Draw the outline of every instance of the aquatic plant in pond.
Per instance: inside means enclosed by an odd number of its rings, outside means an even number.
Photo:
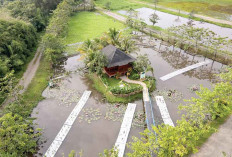
[[[108,104],[107,106],[107,110],[105,114],[105,118],[106,120],[117,121],[122,122],[127,106],[126,105],[114,104]],[[132,127],[140,128],[144,128],[145,124],[145,115],[143,111],[136,111],[134,115],[134,117],[132,123]]]
[[[91,108],[85,108],[81,111],[84,112],[79,116],[78,120],[80,123],[83,122],[87,122],[89,124],[100,119],[101,119],[102,115],[102,114],[99,108],[95,108],[89,107]]]
[[[156,96],[162,96],[166,99],[170,100],[172,102],[177,102],[183,99],[183,93],[180,92],[174,89],[166,89],[162,90],[158,90],[154,91],[152,95],[153,95],[154,99]]]
[[[53,98],[57,100],[58,100],[59,105],[65,105],[67,107],[69,106],[73,103],[77,103],[79,101],[80,95],[78,90],[68,88],[64,83],[59,83],[58,86],[58,88],[51,88],[47,87],[43,93],[43,97],[44,96],[47,98]]]

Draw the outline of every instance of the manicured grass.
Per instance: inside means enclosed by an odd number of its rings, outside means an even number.
[[[107,86],[105,85],[104,84],[102,79],[100,78],[95,74],[88,74],[87,77],[93,82],[93,86],[97,91],[101,93],[106,100],[110,103],[127,103],[132,102],[136,100],[142,99],[142,91],[139,93],[129,96],[123,97],[118,95],[118,96],[113,95],[110,91],[110,88],[113,87],[118,86],[122,79],[110,78],[107,76],[103,76],[103,80],[104,78],[107,82]],[[156,87],[155,83],[157,82],[154,79],[150,81],[146,80],[143,82],[147,84],[147,88],[148,87],[150,92],[154,91]],[[140,85],[136,84],[131,84],[127,83],[125,84],[131,87],[141,87]]]
[[[78,42],[82,42],[88,39],[91,39],[102,36],[103,33],[109,30],[109,28],[111,28],[122,29],[126,27],[121,23],[116,20],[113,19],[98,13],[99,12],[81,12],[77,13],[73,16],[70,19],[69,23],[68,34],[65,40],[66,45],[67,44],[70,44]]]

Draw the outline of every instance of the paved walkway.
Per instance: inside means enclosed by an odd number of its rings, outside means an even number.
[[[125,76],[121,77],[122,80],[128,83],[138,84],[142,86],[143,88],[143,99],[145,110],[146,118],[147,128],[152,131],[152,126],[155,125],[154,112],[152,103],[149,96],[149,92],[147,87],[145,83],[140,81],[131,80],[129,79]]]
[[[122,157],[124,156],[124,152],[126,147],[127,140],[129,135],[129,131],[130,132],[133,119],[136,107],[136,104],[129,103],[127,107],[127,109],[124,116],[123,121],[121,125],[121,126],[118,137],[116,141],[115,146],[118,150],[118,157]]]
[[[140,81],[132,80],[129,79],[125,76],[124,76],[120,78],[122,79],[122,80],[128,83],[138,84],[142,86],[143,88],[143,97],[144,103],[146,101],[150,101],[148,89],[145,83]]]
[[[232,25],[232,22],[230,21],[219,19],[215,18],[202,15],[196,14],[194,14],[194,16],[202,19],[214,22],[225,24]],[[162,6],[158,5],[155,7],[159,8],[169,10],[174,12],[179,13],[179,11],[179,10],[169,8]],[[134,0],[130,0],[133,2],[147,5],[154,7],[156,6],[155,5],[147,2],[143,2]],[[181,11],[180,12],[182,14],[189,15],[189,12]]]
[[[44,156],[45,157],[54,157],[56,153],[60,147],[70,130],[74,122],[82,109],[86,103],[91,93],[91,91],[85,91],[81,98],[75,107],[72,111],[62,127],[52,143],[46,152]]]
[[[163,96],[157,96],[155,97],[157,105],[159,108],[164,124],[169,125],[174,127],[174,124],[170,116],[169,112],[167,108],[167,106],[164,100]]]
[[[223,152],[225,152],[227,155],[229,157],[232,155],[232,115],[226,122],[219,127],[218,132],[214,133],[203,145],[199,150],[199,152],[195,154],[192,155],[192,157],[224,157],[222,153]]]
[[[211,61],[207,60],[206,61],[200,62],[196,64],[191,65],[187,67],[183,68],[168,74],[160,78],[162,81],[165,81],[174,77],[181,74],[194,69],[207,64],[211,63]]]

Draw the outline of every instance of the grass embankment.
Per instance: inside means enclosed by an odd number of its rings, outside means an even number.
[[[100,78],[95,74],[88,74],[87,76],[93,83],[93,85],[92,85],[97,91],[101,93],[106,100],[110,103],[128,103],[142,98],[142,93],[138,93],[129,97],[119,97],[114,95],[110,93],[106,86],[105,86]]]
[[[232,25],[225,24],[212,21],[206,20],[204,20],[198,17],[193,16],[192,18],[191,16],[191,19],[197,21],[201,21],[213,24],[219,26],[223,27],[232,28]],[[161,8],[156,8],[157,10],[163,12],[178,16],[186,18],[190,18],[189,15],[180,13],[178,12],[173,11]],[[150,7],[149,5],[145,5],[145,6],[150,8],[155,9],[154,7]]]
[[[42,58],[40,64],[40,65],[35,75],[27,89],[23,94],[23,99],[24,103],[32,104],[33,106],[32,110],[36,105],[37,105],[39,101],[43,99],[42,94],[42,93],[47,86],[48,85],[49,77],[51,76],[52,72],[52,71],[50,68],[50,63],[44,58]]]
[[[111,28],[121,29],[125,28],[125,25],[107,16],[101,14],[97,12],[78,12],[70,18],[68,29],[68,34],[66,38],[65,39],[65,44],[72,44],[74,43],[86,41],[88,39],[93,39],[97,37],[100,37],[103,33],[107,31]],[[72,46],[68,46],[66,49],[66,53],[67,51],[69,55],[76,54],[78,45],[74,45]]]
[[[187,18],[189,18],[189,15],[187,14],[185,14],[170,10],[162,8],[156,7],[158,8],[153,7],[148,4],[144,4],[143,7],[146,7],[158,10],[159,11],[171,14],[182,17]],[[217,22],[204,19],[204,20],[201,18],[193,16],[192,18],[191,16],[191,19],[197,21],[201,21],[213,24],[219,26],[228,28],[232,28],[232,25],[226,24],[221,23]],[[194,9],[194,13],[200,13],[207,16],[211,16],[205,13],[197,12]],[[184,11],[190,12],[193,10],[185,10]],[[173,8],[177,10],[183,10],[178,8],[177,8]],[[217,18],[219,17],[215,16],[213,17]],[[144,0],[140,0],[138,1],[142,1]],[[190,6],[188,7],[191,7],[191,3]],[[150,3],[153,4],[155,3]],[[169,2],[168,4],[170,4]],[[160,6],[160,3],[159,4]]]
[[[93,82],[93,87],[99,92],[100,92],[107,101],[107,102],[112,103],[128,103],[132,102],[136,100],[142,99],[142,86],[140,92],[129,96],[125,96],[125,97],[119,95],[115,95],[110,92],[110,89],[114,87],[119,86],[121,79],[112,78],[106,77],[102,77],[107,81],[107,85],[103,83],[103,80],[95,74],[88,74],[87,77],[88,78]],[[147,80],[145,80],[144,83],[146,83],[150,91],[154,91],[156,87],[155,84],[155,80],[154,80],[151,82]],[[124,82],[122,82],[123,84],[125,83],[127,87],[128,86],[137,88],[141,86],[140,85],[134,84],[129,84]]]

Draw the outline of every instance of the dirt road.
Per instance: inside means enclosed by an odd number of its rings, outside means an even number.
[[[34,76],[35,76],[35,74],[39,66],[42,55],[42,51],[40,45],[37,49],[36,53],[34,57],[30,62],[28,65],[27,69],[24,73],[22,78],[20,80],[17,86],[22,86],[23,88],[18,92],[21,94],[26,90]],[[2,109],[8,104],[14,101],[14,99],[9,97],[2,103],[0,110],[0,113]]]
[[[38,47],[37,51],[34,57],[29,64],[26,71],[25,71],[23,76],[19,82],[19,85],[22,86],[23,86],[23,89],[19,92],[22,93],[27,89],[27,88],[33,78],[34,77],[37,70],[39,66],[42,54],[41,49],[41,47]]]

